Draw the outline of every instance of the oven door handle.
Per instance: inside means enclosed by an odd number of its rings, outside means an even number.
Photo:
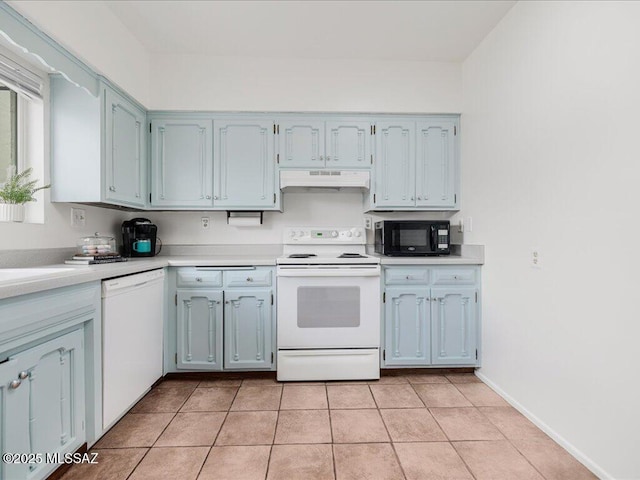
[[[375,266],[373,267],[345,268],[294,268],[278,267],[277,272],[277,276],[282,277],[373,277],[380,276],[380,266]]]

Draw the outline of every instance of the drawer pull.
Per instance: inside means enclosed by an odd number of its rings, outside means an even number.
[[[14,381],[10,382],[9,386],[11,389],[15,389],[19,388],[22,382],[20,381],[22,380],[12,380]]]
[[[253,278],[251,277],[247,277],[246,281],[249,282],[253,282]]]
[[[202,277],[197,277],[195,278],[196,282],[201,282],[203,281]]]
[[[18,378],[21,380],[23,380],[29,377],[29,373],[27,371],[23,371],[19,373]]]

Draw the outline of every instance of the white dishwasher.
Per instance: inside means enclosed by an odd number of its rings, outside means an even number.
[[[103,383],[103,429],[109,428],[162,376],[163,358],[164,271],[160,269],[102,281],[102,361]]]

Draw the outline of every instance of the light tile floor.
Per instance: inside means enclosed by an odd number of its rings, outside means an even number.
[[[272,379],[178,380],[165,381],[150,392],[93,447],[99,454],[97,465],[75,465],[63,476],[63,480],[175,480],[357,480],[420,480],[437,479],[516,480],[525,479],[576,480],[596,478],[582,465],[472,374],[418,374],[383,378],[374,382],[342,382],[278,383]]]

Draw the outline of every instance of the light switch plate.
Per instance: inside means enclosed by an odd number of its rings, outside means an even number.
[[[71,208],[71,226],[74,227],[81,228],[86,226],[86,213],[84,209],[76,208]]]

